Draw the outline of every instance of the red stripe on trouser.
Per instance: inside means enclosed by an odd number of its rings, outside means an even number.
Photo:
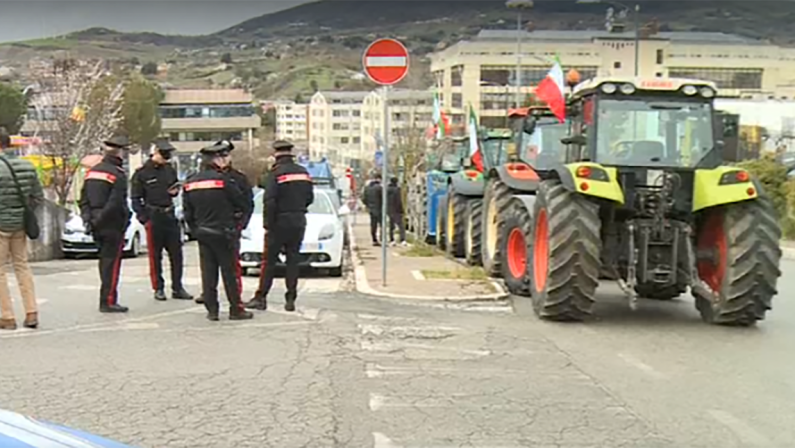
[[[107,300],[108,305],[115,305],[115,296],[117,291],[120,272],[121,260],[123,252],[124,246],[124,240],[123,237],[119,246],[114,264],[113,270],[113,274],[110,286],[108,295]]]
[[[153,291],[157,289],[157,276],[155,262],[155,249],[153,231],[153,225],[151,220],[146,223],[147,241],[148,246],[147,251],[149,263],[150,280]]]
[[[241,298],[243,294],[242,269],[241,261],[240,257],[239,240],[237,245],[235,245],[235,254],[236,280],[239,293]],[[238,236],[242,231],[242,225],[237,224]]]

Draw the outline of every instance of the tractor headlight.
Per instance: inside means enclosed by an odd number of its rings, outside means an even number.
[[[626,83],[628,84],[623,84],[620,89],[623,94],[627,95],[631,95],[635,93],[636,89],[634,85],[632,84]]]
[[[601,89],[603,93],[608,94],[614,94],[617,90],[618,89],[616,85],[611,83],[606,83],[601,86]]]
[[[334,237],[335,233],[335,227],[330,224],[326,224],[321,230],[318,237],[319,241],[328,240]]]
[[[691,96],[698,94],[698,90],[695,86],[691,85],[685,85],[683,89],[683,93],[686,95]]]
[[[715,97],[715,92],[712,88],[708,87],[704,87],[700,89],[700,93],[702,97],[707,98],[711,98]]]

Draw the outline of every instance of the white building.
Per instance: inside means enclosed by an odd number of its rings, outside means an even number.
[[[424,140],[427,130],[432,125],[433,103],[433,92],[428,90],[394,90],[389,93],[388,100],[388,107],[391,133],[390,140],[390,146],[405,144],[413,144]],[[375,151],[377,146],[376,136],[383,137],[384,133],[383,104],[383,97],[380,92],[375,91],[366,96],[362,105],[362,158],[370,159]]]
[[[324,157],[334,164],[348,166],[353,159],[358,159],[361,155],[361,112],[362,102],[369,92],[317,92],[312,97],[309,105],[308,128],[308,136],[310,157],[314,159]]]
[[[276,139],[287,140],[292,142],[299,147],[306,147],[308,143],[308,122],[307,118],[309,109],[309,104],[299,104],[292,101],[280,101],[275,103],[276,123]]]

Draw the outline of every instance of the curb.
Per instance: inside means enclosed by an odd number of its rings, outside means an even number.
[[[795,261],[795,248],[789,247],[785,247],[781,246],[782,254],[782,258],[786,260],[793,261]]]
[[[364,263],[359,257],[357,251],[358,246],[353,233],[352,225],[349,222],[347,229],[349,236],[351,259],[354,266],[355,288],[357,292],[368,295],[389,298],[416,301],[457,302],[494,301],[503,299],[509,296],[508,292],[498,282],[491,280],[490,282],[495,289],[500,292],[486,295],[470,296],[420,296],[397,294],[379,291],[370,286],[365,270]]]

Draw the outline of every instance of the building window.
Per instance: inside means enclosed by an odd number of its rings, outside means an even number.
[[[462,86],[463,66],[453,66],[451,72],[451,86]]]
[[[361,115],[361,111],[359,110],[355,110],[351,112],[354,117],[360,117]]]
[[[662,49],[658,49],[656,52],[656,62],[658,65],[662,65],[664,62],[664,54]]]
[[[458,93],[453,93],[452,96],[452,102],[451,106],[454,108],[459,108],[463,107],[462,104],[462,94]]]
[[[233,131],[229,132],[173,132],[169,134],[169,138],[171,141],[182,142],[215,142],[221,140],[240,141],[244,140],[243,133],[242,131]]]
[[[333,123],[332,128],[334,130],[348,130],[349,128],[348,124],[344,123]]]
[[[674,78],[682,78],[701,79],[714,82],[719,89],[745,89],[760,90],[762,87],[763,69],[733,68],[669,68],[669,77]]]
[[[512,95],[507,91],[503,93],[481,93],[480,98],[481,106],[481,110],[502,110],[507,109],[512,100]]]
[[[349,111],[347,110],[334,110],[332,114],[334,118],[335,117],[348,117],[349,115]]]
[[[481,68],[480,85],[484,87],[490,87],[515,86],[519,83],[523,86],[536,85],[546,78],[550,70],[549,66],[525,66],[521,72],[521,81],[516,75],[516,66],[491,66],[483,65]],[[596,77],[599,68],[595,66],[568,66],[564,68],[564,72],[573,69],[580,73],[581,79],[590,79]]]
[[[211,106],[161,106],[160,111],[162,118],[221,118],[244,117],[252,116],[256,114],[253,108],[249,105],[215,105]]]
[[[353,137],[353,143],[355,144],[359,144],[361,139],[359,138],[361,137]]]
[[[615,61],[613,65],[614,67],[614,69],[621,69],[622,65],[623,64],[619,61]]]
[[[343,144],[348,144],[349,142],[349,137],[341,137],[340,139],[340,143]]]

